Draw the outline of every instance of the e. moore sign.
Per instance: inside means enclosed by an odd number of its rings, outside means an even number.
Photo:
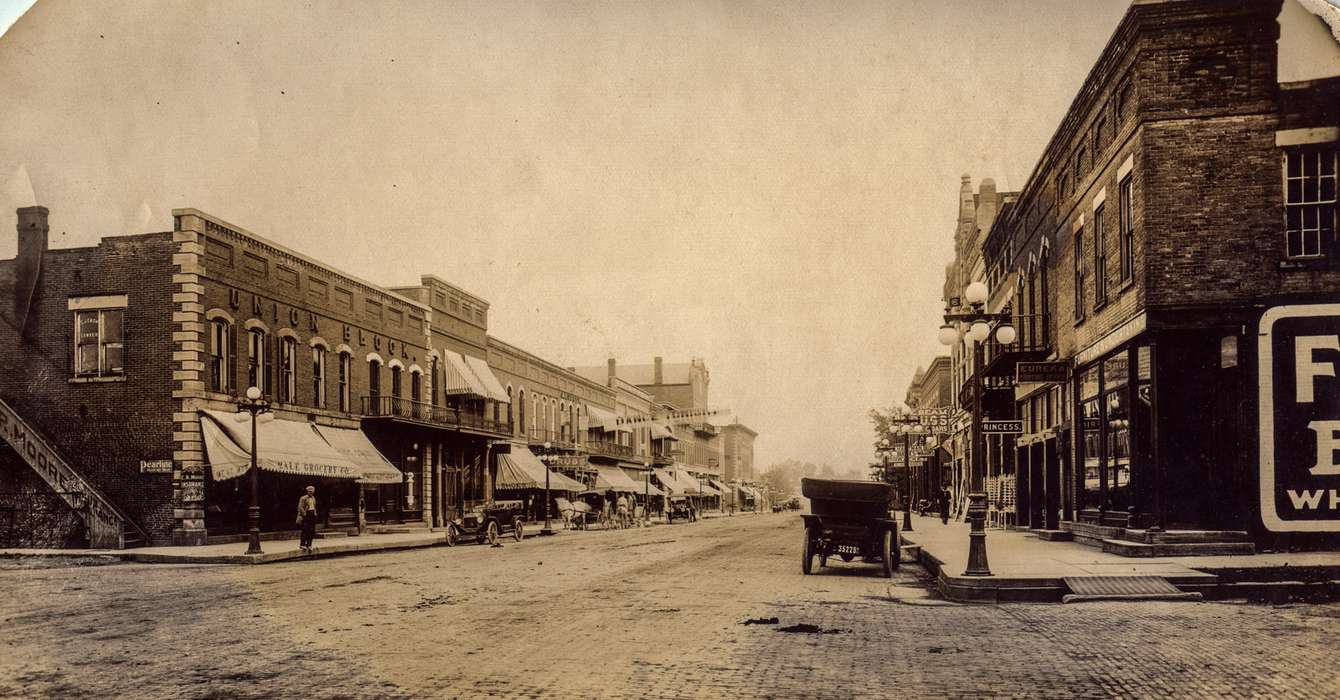
[[[1261,318],[1258,332],[1260,447],[1260,506],[1264,527],[1273,532],[1340,532],[1340,304],[1281,305],[1267,310]]]

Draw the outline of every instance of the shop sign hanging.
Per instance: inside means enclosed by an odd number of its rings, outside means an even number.
[[[1280,305],[1266,311],[1261,318],[1258,335],[1258,395],[1260,430],[1260,507],[1264,527],[1273,532],[1340,532],[1340,324],[1340,304]]]

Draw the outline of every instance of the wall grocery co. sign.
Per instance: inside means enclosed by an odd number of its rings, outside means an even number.
[[[1340,325],[1340,304],[1278,306],[1264,312],[1258,332],[1260,445],[1260,503],[1263,525],[1273,532],[1340,532]]]

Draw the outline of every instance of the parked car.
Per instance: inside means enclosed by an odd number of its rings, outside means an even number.
[[[893,496],[892,487],[881,482],[804,478],[802,482],[802,492],[810,501],[811,513],[802,515],[805,527],[802,556],[802,573],[811,575],[814,557],[818,557],[820,567],[826,567],[830,557],[836,556],[846,563],[860,556],[865,562],[882,564],[882,574],[889,578],[899,567],[901,554],[895,520],[890,512]]]
[[[516,541],[521,541],[524,535],[525,511],[523,501],[496,501],[478,506],[464,513],[461,518],[450,521],[446,539],[447,546],[454,546],[459,540],[474,537],[479,544],[495,544],[504,532],[510,532]]]
[[[691,522],[697,520],[697,513],[692,504],[687,497],[677,496],[670,497],[667,509],[667,521],[671,523],[677,518]]]

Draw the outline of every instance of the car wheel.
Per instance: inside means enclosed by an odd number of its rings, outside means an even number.
[[[803,574],[808,575],[812,574],[812,562],[814,555],[814,542],[810,532],[807,528],[804,533],[804,542],[803,549],[802,570]]]
[[[882,545],[883,573],[886,578],[892,578],[894,572],[899,566],[897,559],[899,555],[898,549],[893,544],[893,532],[887,529],[884,533]]]
[[[514,535],[514,539],[518,542],[522,541],[524,534],[524,524],[521,518],[518,517],[513,519]]]
[[[485,536],[485,540],[487,544],[491,546],[497,544],[499,537],[499,528],[496,520],[489,520]]]
[[[454,526],[449,524],[447,527],[447,531],[445,537],[445,544],[449,547],[454,547],[457,543],[458,536]]]

